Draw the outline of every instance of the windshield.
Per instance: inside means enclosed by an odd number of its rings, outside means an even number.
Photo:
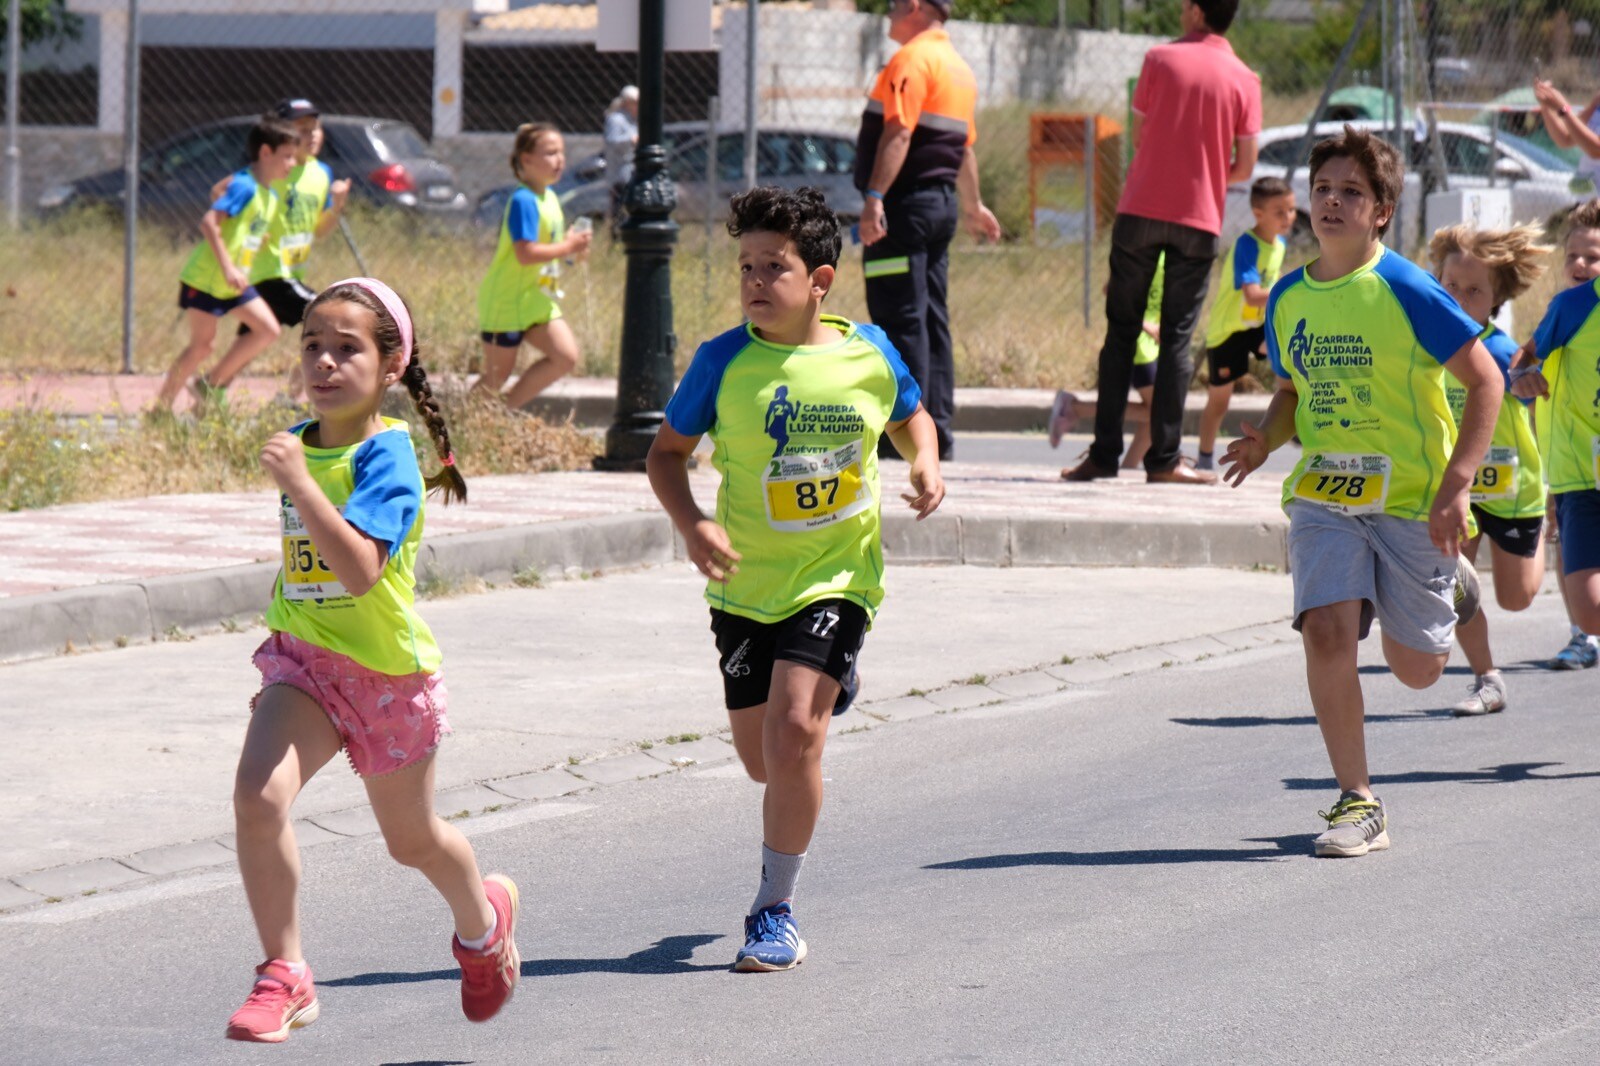
[[[425,158],[429,156],[429,149],[418,133],[408,125],[400,123],[382,122],[371,127],[373,139],[384,162],[393,162],[398,160]]]
[[[1571,163],[1541,146],[1519,136],[1501,132],[1498,136],[1498,141],[1506,147],[1529,159],[1541,168],[1561,173],[1570,173],[1575,169]]]

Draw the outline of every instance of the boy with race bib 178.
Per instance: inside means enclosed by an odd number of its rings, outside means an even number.
[[[831,717],[847,708],[859,687],[856,658],[883,594],[877,443],[884,432],[910,464],[911,493],[902,495],[921,519],[934,511],[943,497],[936,430],[905,363],[880,329],[822,313],[841,249],[838,220],[819,190],[759,187],[734,198],[728,230],[739,242],[740,297],[748,322],[701,345],[669,404],[647,461],[650,484],[685,541],[690,559],[710,580],[706,589],[735,747],[750,777],[765,784],[761,877],[735,964],[739,971],[789,970],[807,955],[792,910],[793,891],[820,813],[823,785],[820,761]],[[722,476],[713,518],[698,508],[687,477],[687,461],[704,433],[713,439],[713,463]]]
[[[1481,459],[1487,453],[1504,391],[1500,372],[1479,338],[1480,328],[1429,274],[1381,244],[1401,193],[1403,170],[1397,151],[1376,137],[1347,126],[1342,135],[1320,141],[1311,151],[1309,212],[1320,255],[1273,287],[1267,307],[1266,341],[1278,388],[1259,427],[1247,424],[1224,458],[1227,478],[1237,485],[1294,435],[1303,443],[1303,455],[1284,484],[1296,628],[1302,633],[1310,695],[1340,793],[1312,847],[1317,856],[1356,856],[1389,847],[1386,810],[1372,791],[1365,746],[1364,709],[1356,652],[1375,615],[1381,624],[1384,658],[1395,677],[1410,688],[1428,688],[1441,676],[1457,624],[1477,612],[1477,575],[1460,557],[1460,545],[1472,532],[1468,495]],[[1442,382],[1448,371],[1467,389],[1458,435]]]

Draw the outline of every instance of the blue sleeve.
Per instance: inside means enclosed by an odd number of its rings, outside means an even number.
[[[331,169],[326,163],[318,160],[317,164],[322,170],[330,185],[330,189],[323,206],[323,210],[328,210],[332,208],[333,204],[333,199],[331,189],[331,185],[334,179]]]
[[[1388,250],[1374,270],[1388,285],[1409,323],[1417,342],[1442,365],[1481,333],[1482,327],[1468,316],[1433,276],[1400,255]]]
[[[230,217],[238,215],[254,198],[258,184],[248,170],[241,170],[233,175],[222,196],[211,205],[211,209]]]
[[[1509,371],[1519,347],[1513,339],[1497,328],[1491,328],[1487,336],[1483,337],[1483,343],[1494,359],[1502,375],[1506,398],[1511,399]],[[1521,401],[1526,405],[1532,405],[1532,398]]]
[[[526,186],[517,188],[510,201],[507,218],[509,234],[512,241],[538,241],[540,215],[537,198]]]
[[[1534,336],[1537,357],[1541,362],[1552,352],[1567,345],[1600,303],[1595,283],[1562,291],[1553,299]]]
[[[1298,282],[1303,272],[1303,268],[1298,268],[1282,278],[1271,289],[1265,311],[1265,343],[1270,364],[1275,375],[1280,378],[1290,378],[1284,365],[1275,328],[1275,315],[1278,302],[1282,294]]]
[[[1255,238],[1247,231],[1238,238],[1234,247],[1233,270],[1233,288],[1241,290],[1248,284],[1260,284],[1262,280],[1259,265],[1259,245]]]
[[[888,418],[891,423],[903,421],[915,413],[920,403],[921,390],[898,351],[882,329],[875,325],[862,323],[857,325],[861,336],[880,351],[888,364],[897,384],[896,398]]]
[[[352,464],[354,488],[343,509],[343,516],[351,525],[385,546],[391,558],[397,554],[414,526],[421,511],[424,491],[423,481],[409,434],[398,430],[386,430],[369,439],[358,449]]]
[[[697,351],[666,408],[664,415],[666,423],[676,432],[685,437],[697,437],[709,431],[715,423],[717,397],[723,376],[729,364],[750,342],[743,325],[702,344]]]

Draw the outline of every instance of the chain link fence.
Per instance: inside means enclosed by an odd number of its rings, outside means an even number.
[[[565,266],[563,308],[583,348],[582,374],[613,375],[621,331],[624,254],[604,223],[611,200],[600,129],[618,91],[636,77],[634,55],[596,50],[599,13],[593,3],[502,4],[493,0],[333,0],[315,13],[296,0],[138,0],[138,84],[129,97],[129,0],[19,0],[25,41],[18,98],[21,226],[0,229],[0,372],[116,371],[123,348],[123,132],[137,98],[140,207],[132,286],[132,368],[159,374],[186,341],[176,302],[177,278],[215,184],[241,165],[248,121],[284,97],[309,97],[323,112],[324,162],[353,184],[346,224],[316,243],[307,267],[312,286],[364,269],[393,283],[412,302],[433,363],[445,373],[477,368],[476,290],[488,265],[508,188],[511,134],[520,122],[550,120],[567,133],[567,172],[560,187],[568,214],[601,218],[590,260]],[[978,75],[980,179],[1006,236],[991,246],[963,234],[952,251],[950,304],[961,385],[1090,385],[1101,336],[1107,239],[1128,156],[1129,98],[1146,50],[1178,33],[1179,0],[957,0],[951,39]],[[1262,174],[1304,167],[1307,123],[1315,116],[1388,124],[1426,180],[1407,207],[1408,242],[1422,237],[1422,193],[1496,182],[1512,189],[1518,212],[1549,214],[1576,199],[1574,153],[1549,142],[1531,100],[1534,76],[1552,77],[1581,109],[1600,83],[1600,0],[1245,0],[1229,40],[1263,80]],[[673,272],[679,367],[699,341],[738,321],[733,244],[722,232],[723,204],[745,184],[746,110],[755,112],[756,181],[821,185],[846,219],[861,209],[852,181],[855,137],[866,90],[894,46],[885,35],[884,0],[758,3],[752,55],[750,9],[743,3],[714,3],[711,50],[668,54],[663,99],[671,171],[679,186],[681,234]],[[829,309],[865,318],[859,248],[848,246]],[[1249,224],[1246,187],[1230,193],[1226,237]],[[294,346],[280,340],[253,372],[286,370]]]

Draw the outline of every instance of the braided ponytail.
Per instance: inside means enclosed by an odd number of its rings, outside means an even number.
[[[441,491],[444,503],[467,501],[467,488],[464,478],[455,464],[448,428],[429,384],[426,373],[414,348],[411,361],[402,374],[401,380],[411,395],[416,409],[423,419],[442,465],[438,472],[424,481],[429,491]]]

